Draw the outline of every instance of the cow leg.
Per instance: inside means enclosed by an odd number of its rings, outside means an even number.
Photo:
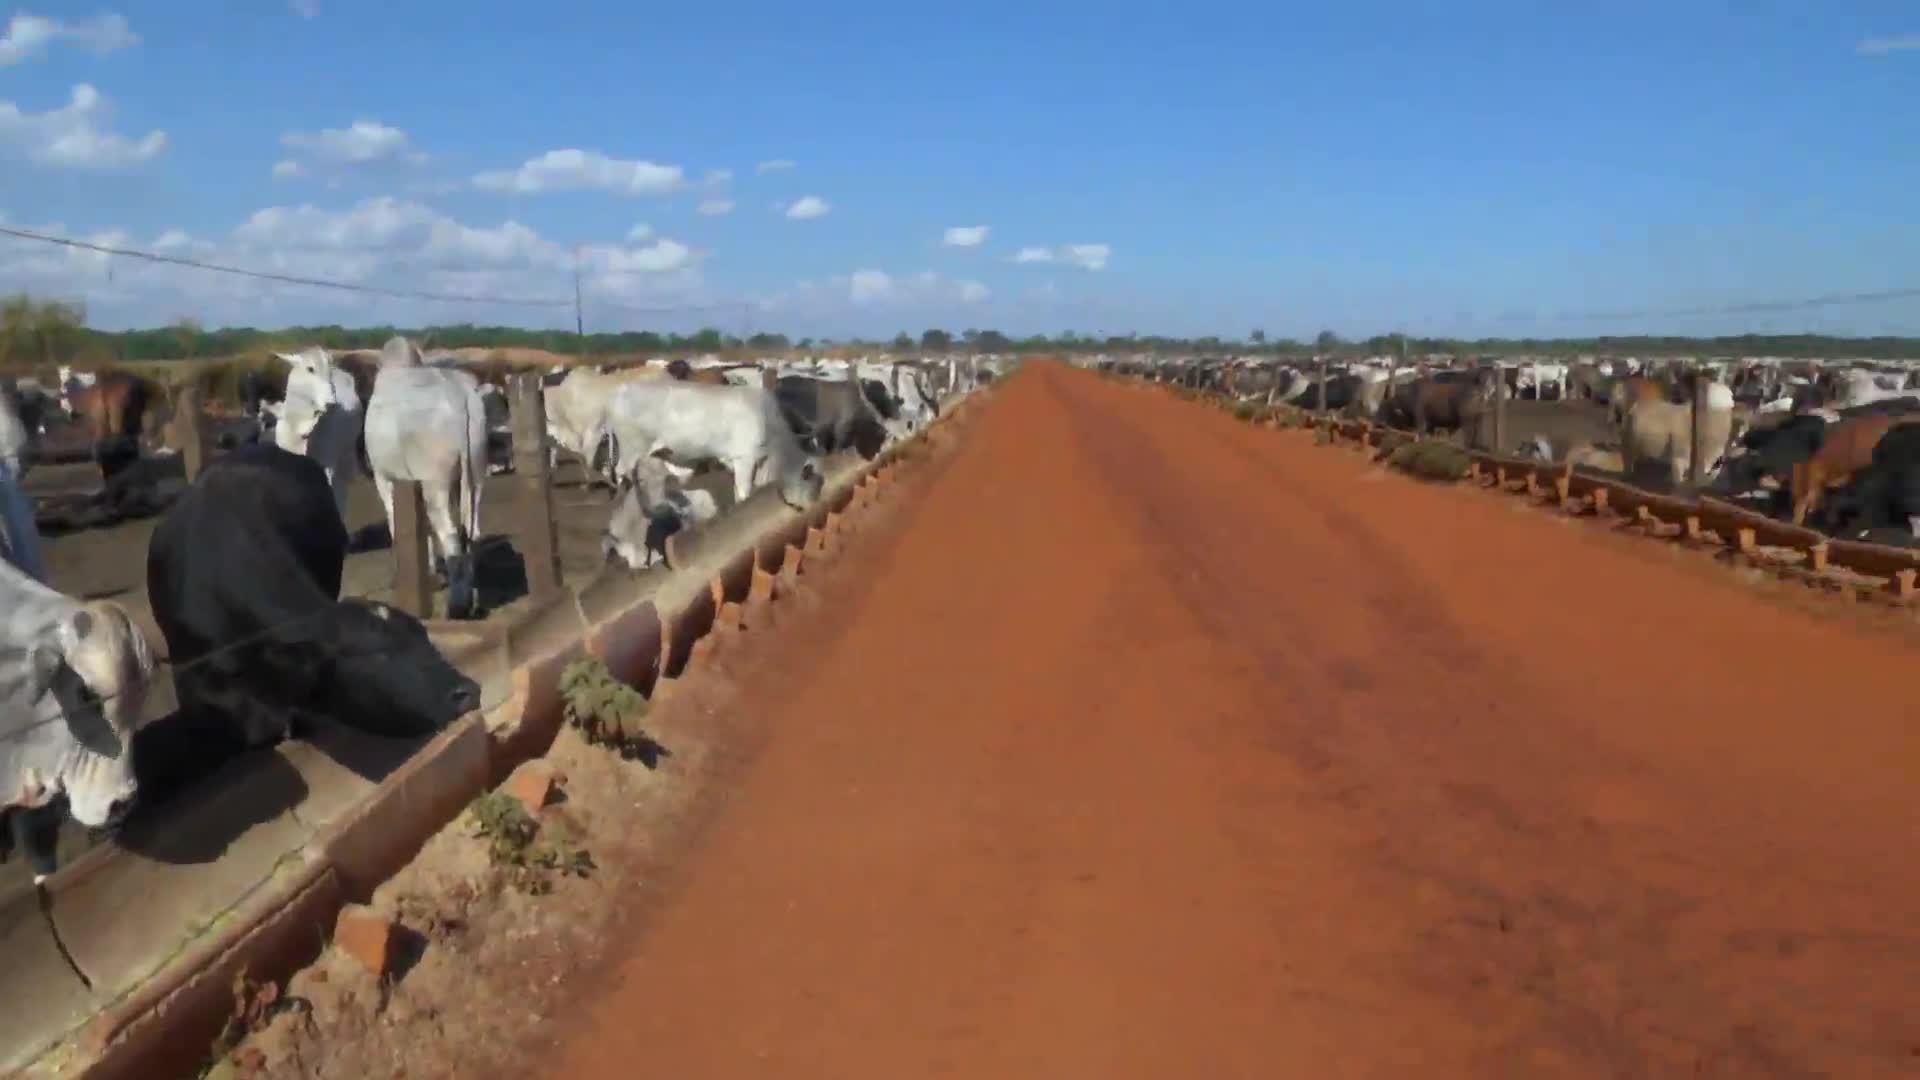
[[[1920,538],[1920,515],[1908,515],[1908,519],[1910,530],[1916,538]]]
[[[20,807],[7,811],[9,837],[13,848],[23,853],[26,858],[36,886],[41,884],[54,873],[58,865],[57,853],[58,831],[62,815],[56,802],[38,807]]]
[[[754,475],[758,462],[754,457],[728,459],[727,465],[734,478],[735,504],[746,501],[754,487]]]
[[[470,612],[472,601],[472,572],[470,554],[460,528],[454,520],[449,492],[443,490],[429,495],[425,501],[430,530],[440,553],[449,588],[448,611],[449,618],[463,618]]]
[[[394,539],[395,513],[393,480],[377,471],[372,477],[378,497],[382,505],[385,519],[389,529],[390,543],[398,543]]]

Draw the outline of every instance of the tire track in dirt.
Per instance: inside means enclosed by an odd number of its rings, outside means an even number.
[[[787,623],[741,680],[735,705],[764,730],[761,747],[653,913],[554,1057],[554,1075],[1029,1076],[1505,1075],[1563,1068],[1591,1075],[1909,1075],[1920,1062],[1915,777],[1920,752],[1906,646],[1788,614],[1721,584],[1621,554],[1543,516],[1378,474],[1358,461],[1161,396],[1046,365],[1010,381],[902,514],[877,526],[810,615]]]

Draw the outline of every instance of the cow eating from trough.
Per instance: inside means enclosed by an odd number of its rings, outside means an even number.
[[[30,823],[29,811],[45,808],[63,796],[70,815],[84,827],[116,825],[131,806],[139,785],[134,770],[133,739],[156,663],[151,646],[123,607],[108,601],[78,601],[59,592],[5,560],[0,560],[0,810],[8,811],[15,840]],[[36,860],[36,873],[52,871]]]
[[[711,492],[696,488],[685,488],[658,458],[642,458],[631,475],[623,478],[602,542],[603,556],[609,561],[618,556],[632,570],[651,568],[656,553],[665,558],[667,537],[697,527],[717,516],[719,508]]]
[[[167,513],[151,536],[146,582],[153,613],[167,644],[182,714],[199,740],[221,736],[235,750],[299,735],[324,718],[380,736],[409,737],[435,732],[478,703],[477,686],[442,658],[419,621],[377,602],[339,598],[348,540],[323,470],[313,460],[259,443],[215,460]],[[211,752],[178,747],[182,754]]]

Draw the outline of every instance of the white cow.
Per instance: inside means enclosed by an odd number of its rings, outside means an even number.
[[[608,436],[605,418],[607,404],[618,385],[627,379],[582,368],[575,368],[568,371],[557,384],[542,387],[548,436],[554,445],[549,454],[550,468],[557,466],[557,450],[565,450],[582,458],[591,467],[597,448]],[[617,481],[610,456],[605,478],[611,485]]]
[[[479,534],[479,516],[487,455],[486,409],[475,377],[455,368],[424,366],[418,348],[398,335],[384,345],[365,419],[365,446],[390,531],[394,523],[393,485],[397,481],[418,481],[421,485],[437,564],[443,566],[449,581],[449,616],[462,617],[472,612],[474,575],[471,546]]]
[[[701,461],[718,461],[732,472],[736,501],[743,501],[758,487],[773,483],[789,506],[804,508],[819,496],[824,479],[783,418],[773,393],[762,388],[666,381],[628,382],[617,389],[608,404],[607,423],[614,436],[618,455],[617,475],[632,476],[641,458],[667,454],[682,468]]]
[[[1878,401],[1916,396],[1897,385],[1901,380],[1893,379],[1865,369],[1851,369],[1836,374],[1837,390],[1835,407],[1847,408],[1870,404]]]
[[[603,554],[608,559],[618,556],[633,570],[650,568],[656,553],[665,555],[665,538],[677,532],[698,527],[718,515],[719,508],[712,494],[705,490],[684,488],[659,458],[642,458],[629,482],[624,481],[601,542]]]
[[[0,393],[0,558],[11,562],[36,580],[43,582],[48,580],[32,503],[20,486],[25,470],[25,455],[30,443],[30,435],[7,396]]]
[[[155,666],[151,646],[121,605],[106,601],[79,602],[58,592],[0,559],[0,810],[35,809],[65,794],[72,817],[87,828],[115,824],[129,808],[136,792],[132,739]]]
[[[282,449],[311,458],[325,470],[342,523],[346,521],[352,480],[358,469],[358,451],[365,415],[351,374],[335,365],[333,356],[323,347],[314,346],[296,354],[274,354],[289,367],[284,401],[267,407],[276,418],[273,441]]]

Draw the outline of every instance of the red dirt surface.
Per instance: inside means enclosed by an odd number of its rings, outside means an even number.
[[[1632,551],[1602,530],[1378,473],[1361,459],[1140,389],[1047,364],[1016,377],[833,579],[804,637],[787,633],[740,680],[736,704],[765,734],[658,904],[617,941],[607,985],[580,985],[583,1015],[547,1056],[554,1077],[1145,1077],[1667,1075],[1913,1076],[1920,1071],[1920,715],[1913,649],[1892,638],[1786,611],[1731,579]]]

